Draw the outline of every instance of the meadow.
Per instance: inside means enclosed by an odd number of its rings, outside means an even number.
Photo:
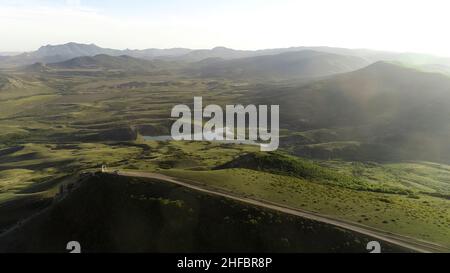
[[[348,160],[336,158],[323,158],[307,159],[298,156],[298,143],[309,145],[316,149],[327,150],[359,145],[358,141],[330,141],[328,129],[299,131],[288,126],[282,129],[282,148],[278,153],[261,155],[258,147],[234,144],[186,141],[145,141],[144,136],[168,135],[171,123],[170,110],[176,104],[192,104],[193,96],[203,96],[204,104],[212,103],[221,105],[248,102],[260,90],[268,90],[275,87],[252,82],[219,79],[187,78],[182,75],[166,73],[138,75],[87,71],[56,71],[45,73],[24,73],[19,71],[9,73],[14,83],[0,88],[0,230],[6,230],[42,209],[50,206],[61,185],[78,179],[80,173],[99,170],[103,164],[114,170],[134,170],[161,173],[234,193],[326,215],[386,231],[438,243],[450,248],[450,165],[440,162],[402,160],[386,162]],[[253,165],[239,160],[249,155],[260,155]],[[349,133],[341,129],[340,134]]]

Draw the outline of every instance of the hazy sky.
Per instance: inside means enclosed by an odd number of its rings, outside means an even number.
[[[94,43],[100,46],[122,49],[127,48],[168,48],[173,47],[208,48],[223,46],[239,49],[252,49],[320,45],[391,50],[424,52],[450,56],[450,40],[449,36],[450,16],[450,0],[308,0],[190,0],[91,0],[0,0],[0,51],[30,51],[46,44],[59,44],[69,42]]]

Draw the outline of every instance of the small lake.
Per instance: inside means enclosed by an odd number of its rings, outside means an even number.
[[[233,132],[226,127],[224,128],[220,128],[214,131],[215,132],[210,132],[203,134],[199,134],[185,135],[185,139],[191,137],[191,139],[201,138],[204,141],[211,141],[205,139],[217,139],[220,137],[230,137],[234,136]],[[240,144],[254,145],[258,145],[260,144],[256,142],[251,140],[228,140],[224,139],[226,140],[212,140],[211,142],[225,143]],[[173,141],[173,139],[171,135],[161,135],[159,136],[143,136],[144,140],[149,141]]]

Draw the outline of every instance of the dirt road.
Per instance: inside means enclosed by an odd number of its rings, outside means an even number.
[[[442,252],[449,252],[449,249],[439,245],[396,234],[386,232],[373,228],[355,223],[345,221],[295,208],[288,207],[263,200],[258,200],[251,198],[243,197],[232,193],[217,189],[212,188],[208,188],[193,181],[182,181],[179,179],[160,174],[154,173],[123,171],[116,172],[117,175],[131,177],[149,178],[171,183],[205,193],[223,197],[235,200],[244,203],[262,207],[281,212],[328,224],[349,230],[372,237],[377,240],[383,241],[417,252],[427,253]]]

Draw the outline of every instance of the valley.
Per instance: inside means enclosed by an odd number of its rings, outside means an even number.
[[[449,120],[450,78],[444,74],[430,73],[387,61],[370,60],[355,51],[350,55],[341,56],[339,52],[275,52],[271,55],[259,52],[237,52],[219,49],[157,58],[144,58],[136,55],[125,57],[123,52],[111,53],[96,49],[95,53],[69,53],[66,59],[38,64],[18,62],[20,66],[9,66],[14,59],[10,56],[0,72],[0,251],[59,251],[61,242],[75,235],[91,242],[86,248],[93,252],[111,251],[140,252],[242,251],[311,252],[365,252],[366,237],[304,219],[267,211],[263,208],[245,205],[223,198],[215,198],[146,179],[101,175],[89,178],[63,200],[57,203],[61,186],[75,184],[88,173],[97,172],[103,164],[114,170],[165,174],[183,181],[194,181],[204,187],[322,215],[374,229],[436,244],[445,249],[450,249],[450,133]],[[230,104],[280,105],[280,150],[263,154],[256,145],[199,141],[172,141],[156,137],[170,135],[170,129],[176,119],[171,117],[172,106],[183,104],[192,107],[194,96],[202,96],[204,105],[215,104],[223,107]],[[44,248],[40,248],[51,230],[53,240]],[[14,236],[9,237],[8,231],[18,224],[22,225]],[[155,241],[148,235],[152,233],[162,234],[161,241]],[[70,232],[61,228],[68,222],[74,227]],[[36,242],[26,244],[31,233]],[[96,227],[92,219],[104,219]],[[213,235],[223,222],[225,229]],[[36,213],[47,215],[29,220]],[[110,208],[102,208],[99,202],[106,202]],[[390,246],[392,252],[406,251]],[[42,55],[40,61],[54,58]],[[207,59],[220,55],[223,60]],[[72,215],[73,219],[64,218],[65,213]],[[226,233],[229,239],[219,238]],[[143,239],[147,246],[138,244]]]

